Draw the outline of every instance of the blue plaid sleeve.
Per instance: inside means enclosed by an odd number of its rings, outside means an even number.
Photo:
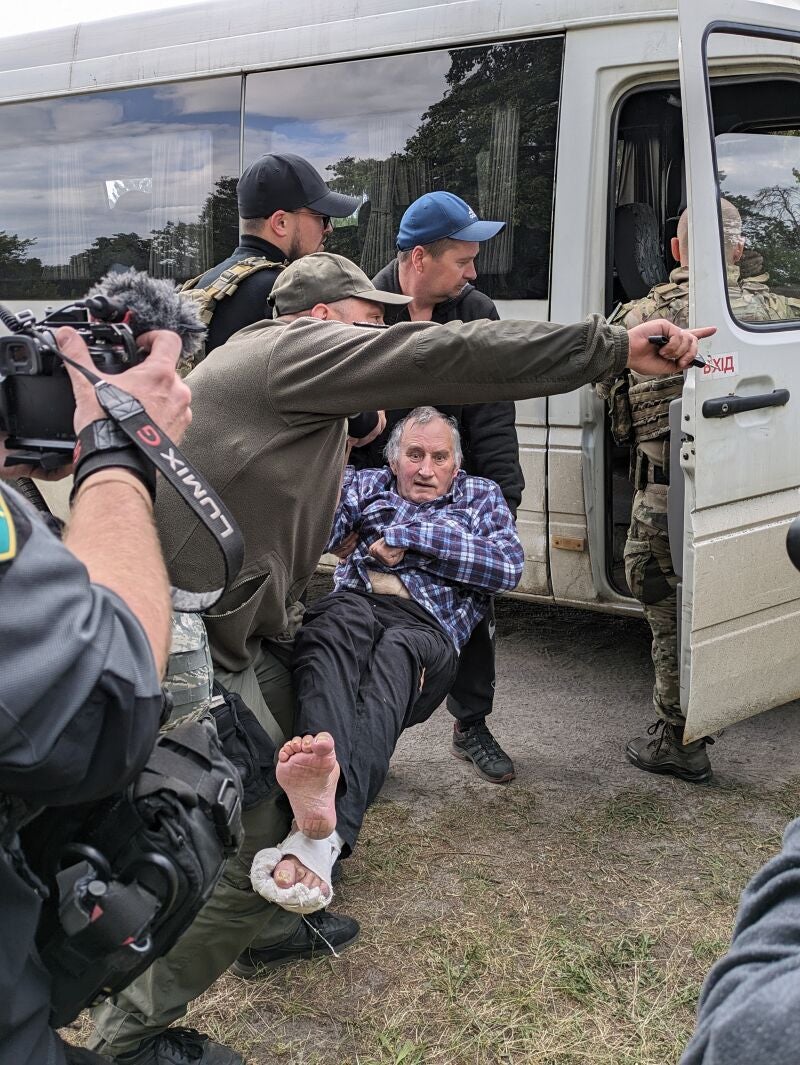
[[[454,520],[436,521],[414,520],[408,523],[389,526],[384,531],[384,538],[388,546],[405,548],[425,557],[421,560],[415,558],[415,565],[425,572],[465,586],[491,593],[513,590],[521,578],[524,562],[524,552],[509,509],[498,488],[492,485],[479,500],[473,499],[474,513],[473,529],[467,529]]]

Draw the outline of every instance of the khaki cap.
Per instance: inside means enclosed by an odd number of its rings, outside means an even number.
[[[380,304],[405,305],[411,302],[411,297],[378,290],[362,270],[345,257],[325,252],[317,252],[298,259],[281,272],[274,284],[269,298],[275,317],[309,310],[319,303],[327,304],[350,298],[357,298]]]

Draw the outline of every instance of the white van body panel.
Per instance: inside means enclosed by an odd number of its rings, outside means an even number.
[[[0,40],[0,99],[6,101],[179,79],[208,73],[225,74],[332,61],[355,56],[386,55],[454,44],[467,45],[517,36],[561,32],[569,27],[640,21],[643,14],[675,21],[675,0],[636,0],[635,9],[625,12],[616,0],[505,0],[500,4],[478,0],[454,0],[398,4],[396,0],[354,0],[300,4],[290,0],[244,0],[232,6],[211,1],[186,7],[81,24]],[[135,41],[135,52],[119,49]]]
[[[677,27],[674,15],[669,19],[661,12],[650,21],[645,17],[633,23],[572,29],[566,39],[560,124],[569,123],[569,136],[559,138],[555,189],[550,314],[553,322],[577,321],[604,304],[609,159],[610,155],[610,117],[618,101],[633,85],[677,78]],[[588,386],[577,392],[548,399],[550,438],[548,466],[550,563],[553,599],[558,602],[626,613],[640,613],[639,604],[612,588],[604,566],[604,515],[592,512],[591,501],[604,499],[605,406]],[[564,550],[555,545],[564,538],[586,542],[585,551]]]

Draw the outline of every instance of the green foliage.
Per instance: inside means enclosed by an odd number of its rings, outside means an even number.
[[[0,269],[5,269],[11,264],[21,264],[27,261],[27,251],[36,244],[35,239],[23,239],[6,231],[0,231]]]
[[[210,233],[210,260],[200,266],[200,271],[205,269],[227,257],[238,242],[239,223],[236,193],[238,178],[223,176],[215,182],[214,190],[207,198],[198,218],[200,228]]]

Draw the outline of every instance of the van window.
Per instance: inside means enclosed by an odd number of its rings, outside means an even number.
[[[4,105],[0,110],[3,132],[3,165],[0,169],[0,298],[66,300],[84,295],[89,285],[110,269],[132,267],[149,271],[152,276],[180,280],[193,276],[229,254],[238,238],[234,191],[239,162],[238,144],[241,79],[224,78]]]
[[[773,81],[760,81],[751,95],[734,97],[730,86],[711,94],[716,131],[715,148],[721,207],[721,251],[727,267],[741,282],[742,297],[734,299],[729,291],[731,315],[746,328],[769,329],[800,326],[800,94],[798,82],[776,77]],[[732,231],[738,218],[742,219],[739,237]],[[725,113],[735,100],[738,111]]]
[[[246,85],[244,165],[267,151],[290,151],[307,157],[336,190],[359,196],[363,204],[352,218],[337,221],[326,247],[356,261],[371,277],[393,257],[399,220],[406,207],[421,194],[442,188],[467,200],[481,217],[506,221],[506,229],[483,248],[477,261],[478,285],[494,298],[546,299],[548,293],[551,217],[563,38],[551,37],[484,47],[434,51],[248,75]]]

